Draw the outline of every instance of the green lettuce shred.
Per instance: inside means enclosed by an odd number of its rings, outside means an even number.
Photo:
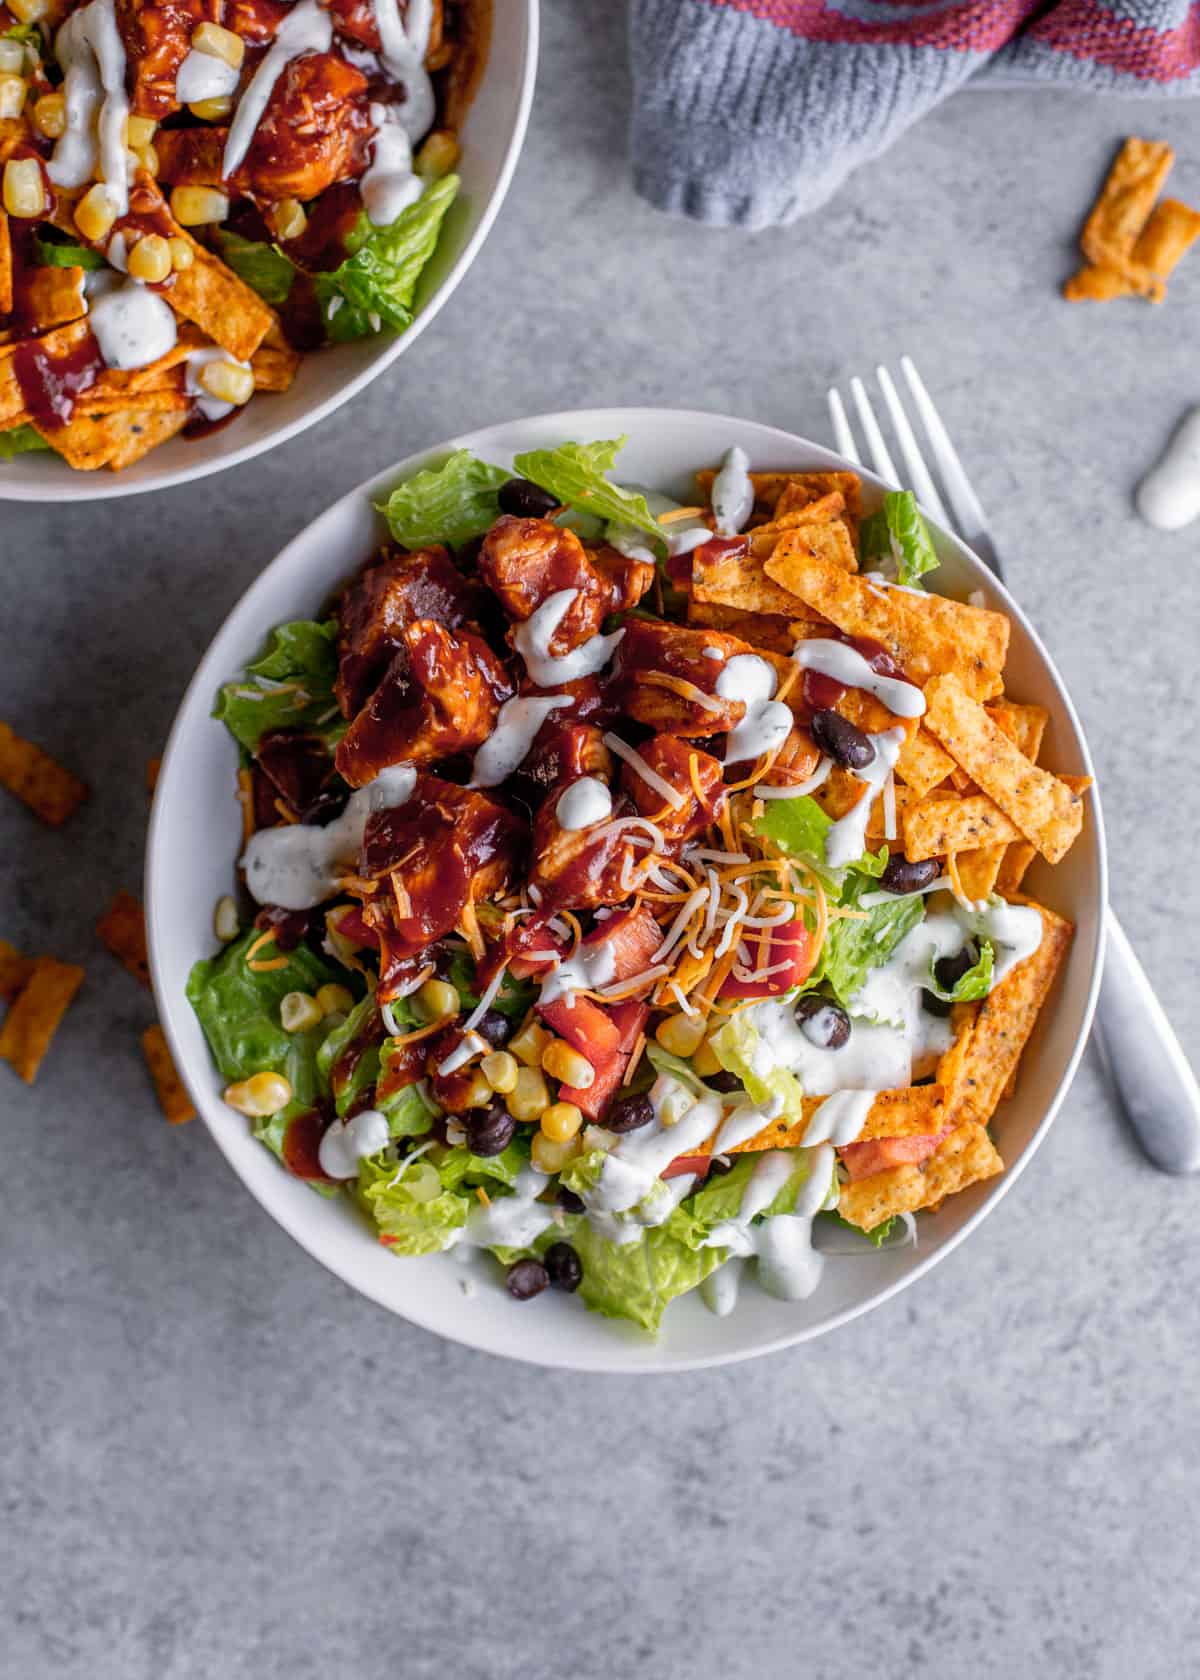
[[[466,449],[453,452],[440,467],[425,470],[393,489],[385,501],[374,505],[386,518],[393,538],[404,547],[413,550],[441,542],[457,548],[485,532],[499,516],[498,489],[512,476],[504,469],[486,464]]]
[[[407,328],[413,318],[413,301],[419,277],[435,251],[443,221],[458,191],[459,177],[449,174],[427,187],[421,198],[386,227],[375,228],[364,210],[346,244],[350,254],[336,270],[312,276],[327,335],[335,343],[373,335],[385,326],[399,332]]]
[[[860,531],[860,553],[865,566],[874,561],[882,560],[890,567],[894,565],[897,582],[908,587],[923,587],[920,582],[922,576],[940,564],[927,527],[912,492],[888,492],[880,510],[863,520]]]
[[[650,536],[661,548],[665,549],[661,528],[650,511],[644,496],[611,483],[606,476],[627,439],[623,437],[584,444],[569,442],[552,449],[531,451],[515,456],[513,465],[518,473],[556,497],[560,503],[610,522],[632,526]]]
[[[212,716],[224,723],[247,753],[254,754],[263,735],[280,728],[307,729],[321,736],[331,750],[347,727],[334,698],[333,686],[337,673],[336,621],[292,621],[272,630],[265,652],[246,667],[246,677],[223,684]]]

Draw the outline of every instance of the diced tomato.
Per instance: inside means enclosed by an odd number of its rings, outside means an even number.
[[[763,980],[750,981],[737,979],[731,970],[721,987],[719,996],[740,999],[773,997],[803,983],[812,971],[816,958],[812,933],[799,917],[770,931],[769,948],[765,958],[755,954],[753,965],[755,969],[776,969]],[[750,950],[756,949],[752,940]]]
[[[589,953],[603,946],[612,951],[613,968],[609,984],[631,979],[644,972],[650,965],[650,959],[662,941],[662,932],[647,906],[620,911],[599,924],[582,943]]]
[[[707,1174],[712,1158],[709,1154],[685,1154],[677,1157],[664,1169],[660,1176],[664,1179],[691,1174]]]
[[[510,928],[504,943],[510,971],[515,978],[526,979],[544,973],[556,963],[565,950],[565,940],[546,926],[550,911],[520,919]],[[550,955],[533,955],[529,953],[553,953]],[[480,975],[485,982],[491,975]]]
[[[586,998],[576,996],[573,1003],[563,998],[547,1004],[539,1003],[536,1008],[547,1025],[573,1048],[583,1055],[595,1066],[605,1063],[620,1050],[620,1032],[605,1009]]]
[[[882,1138],[846,1145],[839,1150],[839,1156],[852,1181],[862,1179],[899,1165],[920,1163],[933,1153],[955,1128],[948,1127],[936,1133]]]
[[[356,905],[335,912],[335,924],[338,935],[358,947],[378,948],[380,943],[379,935],[365,920],[362,909]]]
[[[596,1075],[592,1085],[585,1089],[562,1085],[559,1092],[560,1100],[575,1104],[589,1120],[599,1119],[623,1082],[631,1053],[644,1027],[649,1011],[646,1003],[626,1002],[611,1006],[608,1012],[610,1020],[618,1034],[618,1048],[605,1060],[593,1063]]]
[[[288,1171],[303,1180],[330,1183],[335,1182],[322,1170],[319,1160],[319,1145],[325,1129],[325,1120],[318,1109],[310,1109],[296,1116],[287,1124],[282,1143],[282,1160]]]

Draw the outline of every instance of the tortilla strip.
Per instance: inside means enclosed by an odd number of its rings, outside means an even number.
[[[964,897],[976,901],[986,900],[994,890],[1000,867],[1007,849],[1006,842],[959,853],[954,856],[953,867],[958,877],[959,886]]]
[[[1165,280],[1169,277],[1187,251],[1200,235],[1200,212],[1177,199],[1165,197],[1159,201],[1133,247],[1132,262]]]
[[[979,663],[998,678],[1006,663],[1010,634],[1010,622],[1007,615],[929,592],[922,595],[906,594],[900,598],[910,612],[929,619],[958,647],[960,658]],[[996,693],[1003,686],[997,680]]]
[[[13,286],[13,258],[8,216],[6,212],[0,207],[0,316],[7,315],[12,311],[14,299]]]
[[[84,977],[84,969],[46,957],[38,957],[31,976],[10,1009],[0,1030],[0,1057],[8,1062],[21,1079],[32,1084],[58,1027]]]
[[[260,345],[251,359],[251,365],[254,375],[256,391],[282,392],[288,390],[295,377],[301,361],[300,354],[285,346],[280,347]]]
[[[952,853],[967,853],[984,846],[991,846],[1022,838],[1021,831],[993,800],[982,794],[963,798],[943,797],[935,793],[913,804],[906,803],[901,824],[906,857],[915,862]]]
[[[996,880],[996,889],[1004,898],[1011,898],[1019,891],[1026,871],[1036,855],[1036,848],[1026,841],[1018,840],[1010,843],[1006,849]]]
[[[1039,705],[1018,703],[1005,698],[990,702],[986,709],[993,720],[1009,737],[1026,757],[1036,763],[1049,717],[1047,710]]]
[[[892,1216],[930,1206],[973,1183],[1001,1173],[1004,1164],[983,1126],[969,1122],[960,1125],[923,1164],[893,1167],[843,1186],[837,1209],[842,1218],[864,1230],[872,1230]]]
[[[111,470],[118,471],[135,463],[162,443],[179,434],[188,423],[191,416],[190,405],[187,409],[149,412],[135,409],[123,416],[112,416],[112,420],[124,422],[117,429],[120,434],[115,452],[111,454],[106,464]]]
[[[854,1141],[865,1141],[882,1137],[933,1134],[946,1125],[947,1094],[939,1084],[895,1088],[877,1093],[861,1130]],[[769,1122],[754,1136],[723,1151],[730,1154],[780,1148],[800,1148],[817,1111],[828,1098],[824,1096],[804,1097],[802,1119],[790,1124],[782,1118]]]
[[[749,476],[755,492],[755,505],[752,523],[763,524],[765,516],[774,516],[785,493],[791,491],[785,511],[794,512],[835,492],[844,497],[846,520],[856,546],[861,504],[861,482],[857,474],[841,471],[828,472],[751,472]],[[712,486],[718,469],[702,469],[696,473],[696,483],[704,500],[710,503]]]
[[[1122,276],[1134,290],[1160,303],[1165,296],[1165,286],[1159,278],[1140,269],[1132,258],[1133,249],[1146,224],[1174,161],[1174,150],[1165,143],[1130,137],[1124,142],[1084,226],[1080,242],[1084,254],[1091,264],[1112,270]]]
[[[89,795],[86,785],[41,749],[17,735],[7,724],[0,722],[0,784],[11,792],[48,825],[60,827]]]
[[[1131,294],[1135,290],[1123,276],[1106,267],[1100,267],[1086,264],[1064,283],[1063,294],[1067,301],[1106,301]]]
[[[924,727],[919,725],[902,746],[895,767],[895,775],[919,798],[929,793],[951,775],[955,764]]]
[[[119,890],[109,908],[96,924],[96,932],[107,948],[140,983],[149,988],[150,983],[144,915],[140,902],[125,890]]]
[[[141,407],[139,398],[101,398],[97,409],[79,407],[66,427],[47,427],[37,424],[38,432],[77,470],[94,470],[106,466],[116,470],[133,463],[159,444],[182,430],[190,418],[191,405],[182,399],[169,398],[163,407],[160,393],[146,397],[147,407]]]
[[[24,956],[7,941],[0,939],[0,996],[11,1003],[28,981],[35,968],[35,960]]]
[[[715,553],[705,545],[693,551],[692,560],[692,595],[695,600],[732,607],[740,611],[789,619],[807,618],[811,611],[803,601],[766,575],[763,560],[750,553]]]
[[[34,322],[39,332],[79,319],[87,313],[87,303],[84,293],[85,270],[79,266],[62,267],[46,266],[27,271],[23,282],[23,314]]]
[[[195,1117],[195,1109],[174,1064],[161,1026],[157,1022],[144,1031],[141,1037],[143,1053],[154,1083],[160,1107],[167,1121],[172,1124],[183,1124]]]
[[[1045,928],[1039,949],[1009,972],[982,1003],[964,1055],[954,1073],[951,1089],[951,1116],[957,1125],[970,1120],[985,1125],[990,1120],[1016,1067],[1042,1007],[1067,952],[1074,931],[1072,924],[1044,907],[1025,900],[1041,914]]]
[[[742,611],[723,605],[691,599],[688,604],[687,617],[689,625],[728,631],[740,637],[759,651],[773,652],[787,659],[800,636],[801,625],[782,617]]]
[[[1030,762],[954,675],[940,675],[927,684],[925,724],[961,767],[966,770],[1050,862],[1057,862],[1064,856],[1083,826],[1082,798],[1063,781]]]

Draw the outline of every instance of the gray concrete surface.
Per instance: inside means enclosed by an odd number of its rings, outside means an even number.
[[[1176,191],[1200,199],[1196,108],[1021,94],[960,98],[858,177],[818,222],[750,239],[663,221],[630,196],[622,153],[628,94],[617,0],[550,5],[539,97],[524,160],[492,241],[436,326],[390,374],[329,422],[269,457],[193,488],[87,509],[0,507],[4,576],[0,714],[75,766],[96,790],[86,814],[56,835],[4,802],[5,937],[87,963],[88,981],[34,1090],[0,1079],[4,1184],[0,1334],[0,1672],[17,1680],[299,1680],[343,1676],[504,1680],[898,1675],[1176,1679],[1196,1666],[1194,1540],[1200,1497],[1195,1405],[1197,1186],[1157,1177],[1129,1145],[1090,1058],[1038,1162],[979,1235],[918,1288],[820,1345],[743,1367],[649,1383],[542,1374],[439,1343],[358,1299],[299,1252],[238,1186],[199,1126],[170,1131],[157,1116],[136,1047],[149,999],[95,944],[90,926],[118,884],[138,889],[145,811],[141,767],[161,743],[187,677],[225,611],[282,543],[355,480],[431,440],[506,416],[577,404],[648,401],[727,408],[823,437],[826,382],[909,349],[935,386],[1012,560],[1012,577],[1072,684],[1104,777],[1116,904],[1190,1047],[1200,1043],[1194,848],[1200,817],[1195,743],[1197,536],[1154,537],[1131,516],[1130,485],[1196,387],[1194,339],[1200,260],[1184,266],[1163,311],[1131,303],[1070,310],[1056,296],[1079,219],[1118,137],[1133,131],[1169,137],[1181,150]]]

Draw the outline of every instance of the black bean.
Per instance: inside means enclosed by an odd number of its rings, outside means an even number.
[[[487,1108],[470,1110],[460,1118],[466,1129],[468,1146],[473,1154],[483,1157],[499,1156],[511,1141],[517,1124],[501,1101],[497,1099]]]
[[[582,1281],[583,1271],[582,1263],[575,1249],[568,1242],[562,1241],[549,1246],[544,1256],[544,1266],[552,1286],[572,1294]]]
[[[939,875],[940,867],[936,858],[910,862],[901,852],[892,852],[880,880],[880,888],[894,894],[909,894],[929,886]]]
[[[809,728],[814,742],[838,764],[856,770],[864,769],[874,761],[877,751],[868,736],[852,722],[833,709],[821,709],[813,714]]]
[[[837,1003],[817,994],[809,994],[798,999],[793,1013],[806,1038],[818,1048],[835,1050],[845,1046],[851,1034],[851,1021],[846,1011]]]
[[[473,1029],[492,1047],[502,1047],[514,1031],[514,1021],[495,1009],[488,1009]]]
[[[934,976],[939,987],[945,992],[952,992],[960,979],[975,966],[978,960],[978,953],[973,943],[968,942],[959,953],[939,959],[934,966]]]
[[[926,988],[921,991],[921,1000],[922,1006],[926,1012],[935,1017],[944,1018],[949,1016],[951,1009],[951,1005]]]
[[[560,1185],[558,1189],[556,1199],[559,1206],[569,1213],[577,1214],[585,1212],[585,1204],[580,1196],[566,1187]]]
[[[615,1103],[603,1120],[604,1128],[619,1134],[631,1132],[651,1123],[655,1117],[653,1105],[649,1096],[645,1094],[625,1096]]]
[[[560,505],[556,497],[524,478],[514,477],[501,486],[498,495],[499,506],[504,513],[519,517],[534,518],[547,517]]]
[[[726,1094],[738,1091],[742,1088],[740,1079],[733,1073],[726,1071],[721,1071],[706,1078],[705,1083],[712,1089],[721,1094]]]
[[[509,1268],[506,1279],[506,1285],[509,1292],[515,1299],[522,1301],[531,1299],[543,1292],[549,1286],[550,1278],[546,1268],[541,1262],[533,1259],[526,1259],[517,1262]]]

